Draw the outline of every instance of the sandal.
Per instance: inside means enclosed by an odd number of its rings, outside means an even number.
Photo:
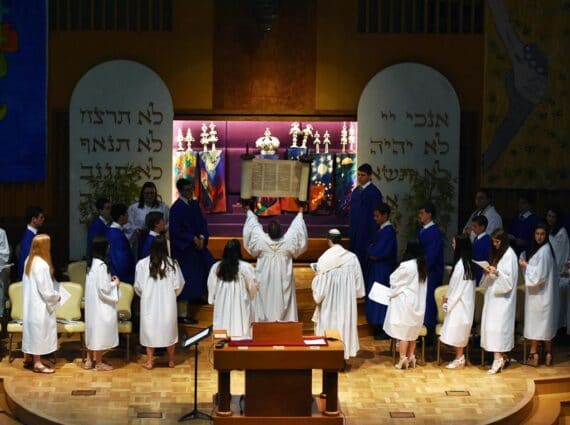
[[[552,366],[552,355],[549,351],[545,356],[545,365],[548,366]]]
[[[55,372],[54,369],[49,368],[46,366],[42,364],[40,365],[42,366],[34,366],[33,368],[33,372],[38,373],[48,374],[52,374]]]
[[[173,361],[169,361],[168,363],[168,367],[170,368],[174,368],[175,366],[175,362]]]
[[[536,353],[530,353],[526,364],[533,367],[537,367],[539,362],[539,354],[535,352]]]
[[[154,366],[153,362],[148,362],[148,361],[144,363],[143,362],[142,367],[148,370],[152,370]]]
[[[83,367],[88,370],[92,369],[94,366],[94,362],[92,360],[88,359],[85,362]]]
[[[113,370],[113,368],[110,364],[102,362],[95,364],[95,370],[98,371],[109,371]]]

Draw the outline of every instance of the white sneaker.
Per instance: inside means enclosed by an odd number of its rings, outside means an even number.
[[[464,367],[466,362],[465,363],[465,358],[463,354],[460,358],[457,358],[455,359],[446,366],[447,369],[459,369]]]

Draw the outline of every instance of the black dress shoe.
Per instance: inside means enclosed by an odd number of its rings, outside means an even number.
[[[184,317],[179,317],[177,322],[188,325],[197,324],[198,322],[198,320],[192,318]]]

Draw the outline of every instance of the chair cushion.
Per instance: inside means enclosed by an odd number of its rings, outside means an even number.
[[[85,332],[85,323],[81,321],[77,321],[75,322],[61,323],[57,322],[57,332],[60,333],[76,333]]]
[[[419,334],[419,336],[423,337],[427,336],[427,328],[424,326],[423,325],[420,329]]]
[[[439,336],[440,334],[441,336],[441,330],[443,326],[443,324],[437,324],[435,328],[435,335]]]
[[[7,332],[10,333],[22,333],[23,331],[23,325],[22,323],[14,322],[9,322],[7,325]]]

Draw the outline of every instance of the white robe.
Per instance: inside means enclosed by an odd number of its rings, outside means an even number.
[[[174,269],[168,268],[165,278],[154,279],[150,275],[150,255],[139,261],[136,266],[134,290],[141,297],[140,306],[140,344],[147,347],[167,347],[178,342],[177,307],[177,295],[183,290],[184,280],[178,263],[170,260],[174,265]]]
[[[52,279],[48,263],[37,255],[33,261],[29,276],[24,272],[23,279],[23,324],[22,351],[27,354],[38,355],[43,355],[51,353],[57,350],[57,327],[55,310],[60,296],[57,289],[57,283]],[[25,270],[29,258],[25,261],[24,270]]]
[[[556,235],[549,235],[549,239],[555,254],[555,265],[557,272],[559,290],[559,297],[555,295],[555,308],[558,312],[558,328],[567,327],[568,334],[570,334],[570,326],[566,326],[570,321],[570,310],[569,306],[570,302],[570,298],[568,295],[570,283],[567,272],[566,264],[570,257],[570,243],[567,231],[563,226],[557,233]]]
[[[10,248],[8,240],[6,234],[5,230],[0,228],[0,268],[9,262],[10,256]],[[5,269],[0,271],[0,306],[5,306],[5,294],[7,291],[6,289],[8,285],[10,273],[10,268]],[[3,309],[2,307],[0,310],[0,317],[2,317]]]
[[[259,287],[256,277],[255,269],[248,263],[243,261],[239,261],[239,269],[237,279],[233,281],[227,282],[220,279],[217,275],[217,271],[221,262],[219,260],[211,267],[208,278],[208,302],[214,305],[213,324],[213,329],[225,329],[229,336],[251,336],[251,325],[255,318],[254,300]]]
[[[293,269],[293,259],[305,252],[308,245],[308,234],[302,213],[298,213],[283,237],[278,240],[273,240],[264,231],[254,212],[248,211],[243,233],[244,247],[250,255],[257,258],[256,270],[257,278],[260,283],[259,291],[255,300],[256,321],[298,321],[298,316],[296,298],[296,290]]]
[[[524,336],[526,339],[550,341],[555,336],[557,329],[557,317],[554,303],[555,299],[558,295],[558,281],[554,276],[555,269],[554,262],[549,244],[547,243],[540,248],[532,257],[528,263],[524,274],[526,291],[525,292]]]
[[[481,280],[481,286],[486,287],[481,324],[481,347],[490,352],[509,352],[514,346],[514,339],[516,307],[516,286],[518,278],[518,259],[513,249],[509,247],[497,264],[498,276],[488,274]]]
[[[131,240],[136,230],[142,230],[146,229],[145,219],[147,214],[152,211],[155,211],[163,213],[165,222],[168,229],[169,215],[169,208],[164,202],[159,202],[159,206],[152,208],[144,204],[142,209],[138,207],[139,203],[137,202],[128,207],[128,222],[123,227],[126,235],[129,240]]]
[[[326,330],[335,329],[340,333],[344,346],[344,358],[355,357],[359,349],[359,345],[357,325],[357,299],[365,295],[363,275],[358,259],[355,254],[345,249],[340,245],[336,244],[324,253],[318,260],[316,274],[312,282],[313,299],[317,305],[312,319],[315,324],[315,335],[324,335]]]
[[[502,218],[498,213],[493,205],[489,204],[484,208],[482,214],[488,219],[488,224],[486,228],[485,233],[491,235],[495,230],[503,228]],[[480,210],[475,210],[471,215],[468,220],[464,227],[465,228],[471,226],[472,219],[478,214]],[[470,235],[472,241],[478,236],[471,230]]]
[[[426,306],[426,302],[427,282],[420,282],[416,259],[412,259],[401,263],[397,269],[390,276],[390,302],[388,306],[383,327],[384,331],[393,338],[405,341],[414,341],[418,338],[420,330],[423,324]]]
[[[445,344],[456,347],[465,347],[468,343],[474,317],[475,301],[475,280],[469,280],[464,277],[465,271],[461,258],[456,264],[450,279],[449,286],[447,293],[447,302],[448,310],[441,331],[440,340]]]
[[[118,289],[112,281],[107,267],[105,263],[99,259],[94,258],[90,269],[86,277],[85,292],[85,335],[86,345],[89,350],[104,350],[119,346],[118,331],[118,320],[116,308],[116,304],[119,298]]]

